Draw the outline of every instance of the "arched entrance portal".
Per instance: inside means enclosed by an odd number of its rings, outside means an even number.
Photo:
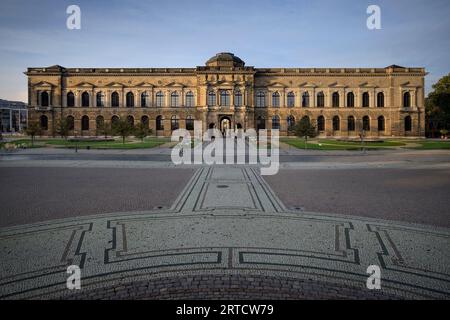
[[[220,129],[223,135],[225,134],[226,130],[231,129],[231,119],[229,117],[225,116],[221,118],[220,123]]]

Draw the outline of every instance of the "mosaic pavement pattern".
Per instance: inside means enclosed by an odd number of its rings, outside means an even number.
[[[199,168],[170,208],[145,212],[117,213],[51,221],[0,229],[0,299],[82,299],[233,298],[297,299],[301,298],[434,299],[450,299],[450,233],[448,229],[362,218],[303,212],[286,208],[262,178],[257,168],[245,167],[220,166]],[[66,289],[67,266],[74,264],[81,268],[81,290]],[[366,286],[368,265],[379,265],[381,269],[381,290],[368,290]]]

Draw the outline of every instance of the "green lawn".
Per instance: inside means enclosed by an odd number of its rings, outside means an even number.
[[[163,144],[171,140],[164,138],[146,137],[143,142],[139,140],[135,139],[126,139],[125,144],[122,143],[122,139],[117,139],[113,141],[80,141],[76,142],[59,138],[51,139],[35,139],[35,147],[39,147],[48,146],[64,148],[73,148],[77,147],[81,149],[84,149],[88,147],[92,149],[136,149],[153,148]],[[21,139],[10,142],[18,145],[24,143],[28,148],[31,147],[31,139]],[[6,143],[1,143],[1,148]]]
[[[307,147],[308,149],[319,150],[361,150],[362,146],[360,142],[329,140],[321,139],[319,140],[308,140]],[[374,150],[392,147],[402,146],[406,145],[404,143],[396,141],[386,141],[382,142],[376,141],[378,142],[365,142],[363,146],[367,149]],[[295,138],[285,138],[280,141],[295,147],[303,149],[305,148],[305,143],[303,139]]]
[[[427,150],[440,149],[450,149],[450,141],[448,140],[445,140],[441,141],[414,141],[414,143],[416,143],[420,145],[420,146],[415,147],[411,147],[411,149]]]

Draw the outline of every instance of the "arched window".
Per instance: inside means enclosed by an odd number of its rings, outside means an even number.
[[[412,129],[412,121],[410,116],[406,116],[404,119],[404,125],[405,131],[411,131]]]
[[[377,107],[384,107],[384,94],[383,92],[379,92],[377,95]]]
[[[293,92],[289,92],[287,95],[287,106],[290,107],[294,107],[295,105],[295,94]]]
[[[115,115],[113,116],[112,116],[111,120],[111,124],[114,125],[119,121],[119,117]]]
[[[89,130],[89,117],[87,115],[83,115],[85,116],[82,116],[81,121],[81,130]]]
[[[142,93],[141,94],[141,107],[148,107],[149,105],[149,95],[146,91]]]
[[[280,107],[280,94],[278,92],[274,92],[272,95],[272,106],[275,107]]]
[[[325,118],[323,116],[319,116],[317,119],[317,125],[318,131],[324,131],[325,129]]]
[[[129,124],[129,125],[133,127],[134,125],[134,117],[132,115],[128,115],[127,117],[127,121]]]
[[[324,107],[325,102],[324,104],[325,99],[324,94],[322,91],[317,94],[317,107]]]
[[[189,116],[186,117],[186,130],[194,130],[194,121],[193,117],[189,115]]]
[[[179,122],[178,118],[179,119],[177,115],[173,115],[171,118],[171,129],[172,131],[175,130],[179,129]]]
[[[149,117],[145,115],[141,117],[141,123],[143,126],[143,127],[148,129],[149,127]]]
[[[97,107],[104,107],[104,94],[102,92],[98,92],[96,95],[96,103]]]
[[[171,93],[170,98],[170,106],[173,107],[179,107],[179,96],[178,92],[175,91]]]
[[[354,107],[354,94],[353,92],[349,92],[348,94],[347,92],[347,107]]]
[[[332,95],[332,107],[339,107],[339,101],[340,99],[339,94],[338,92],[334,92]]]
[[[405,92],[403,95],[403,107],[410,107],[411,105],[411,96],[409,92]]]
[[[355,118],[353,116],[349,116],[347,120],[347,130],[350,131],[355,131]]]
[[[119,94],[117,92],[113,92],[111,95],[111,107],[119,107]]]
[[[216,104],[216,95],[214,91],[209,91],[208,94],[208,106],[215,106]]]
[[[47,107],[48,105],[49,107],[49,95],[47,91],[45,91],[41,93],[41,106]]]
[[[43,115],[41,115],[40,118],[40,126],[42,130],[48,130],[48,120],[47,116]]]
[[[370,118],[368,116],[364,116],[363,119],[363,130],[366,131],[370,131]]]
[[[265,123],[265,118],[260,116],[259,115],[256,122],[257,128],[257,130],[261,130],[266,128]]]
[[[75,97],[73,92],[68,92],[67,95],[67,106],[70,107],[74,107],[75,105]]]
[[[385,120],[383,116],[379,116],[377,120],[378,124],[378,131],[385,131]]]
[[[369,94],[368,92],[364,92],[362,96],[362,107],[369,107]]]
[[[287,117],[287,124],[288,130],[292,130],[295,125],[295,117],[291,115]]]
[[[339,116],[334,116],[332,120],[333,127],[333,131],[339,131],[340,129],[340,120]]]
[[[220,93],[220,105],[223,106],[229,106],[230,104],[230,96],[227,90],[221,90]]]
[[[68,129],[69,130],[74,130],[74,118],[73,116],[69,116],[66,118]]]
[[[164,93],[160,91],[159,90],[156,94],[156,107],[163,107],[164,105]]]
[[[310,97],[308,92],[304,92],[302,96],[302,107],[309,107],[310,103]]]
[[[280,129],[280,119],[278,115],[274,115],[272,118],[272,129]]]
[[[156,117],[156,130],[164,130],[164,128],[163,117],[160,115]]]
[[[132,92],[128,92],[126,95],[126,107],[134,107],[134,94]]]
[[[185,103],[187,107],[194,107],[195,103],[194,105],[194,94],[190,91],[189,90],[186,94],[186,103]]]
[[[100,115],[96,117],[96,129],[101,129],[103,127],[104,123],[104,117]]]
[[[242,94],[240,90],[236,90],[234,94],[234,106],[237,107],[241,107],[242,105]]]
[[[312,123],[310,121],[310,118],[307,116],[303,116],[301,120],[301,122],[303,122],[308,124]]]
[[[90,100],[89,102],[90,98],[89,93],[85,91],[86,92],[83,92],[81,97],[82,101],[82,102],[81,106],[84,107],[89,107],[90,105]]]
[[[260,91],[257,92],[256,101],[256,107],[266,107],[266,96],[264,92]]]

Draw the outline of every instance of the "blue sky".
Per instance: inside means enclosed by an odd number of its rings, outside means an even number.
[[[450,0],[390,0],[386,1],[344,0],[337,1],[263,0],[191,0],[187,1],[163,0],[100,1],[30,0],[0,0],[0,98],[27,101],[27,80],[23,73],[27,67],[39,67],[57,64],[67,67],[194,67],[202,64],[215,53],[225,51],[233,52],[244,60],[247,65],[262,67],[382,67],[392,64],[406,66],[425,67],[430,74],[426,77],[426,91],[442,76],[450,72]],[[366,26],[366,9],[371,3],[381,6],[382,30],[368,30]],[[67,30],[66,25],[66,7],[72,4],[80,5],[81,11],[81,30]]]

